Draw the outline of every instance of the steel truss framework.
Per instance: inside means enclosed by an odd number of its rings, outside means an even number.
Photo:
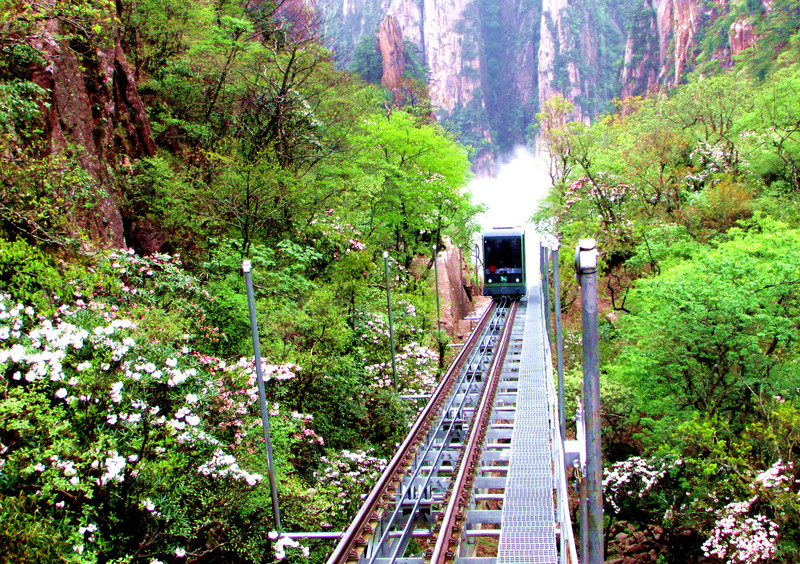
[[[496,564],[577,562],[566,500],[566,480],[547,335],[539,287],[532,287],[527,300],[500,304],[487,313],[454,365],[455,373],[447,375],[421,416],[430,418],[416,423],[419,439],[408,438],[327,563],[357,562],[361,564],[452,562],[460,564]],[[479,556],[489,545],[495,547],[493,556]]]

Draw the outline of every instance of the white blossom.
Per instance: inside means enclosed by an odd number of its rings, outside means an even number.
[[[109,393],[113,402],[118,403],[122,400],[121,393],[124,386],[123,382],[118,381],[113,384]]]

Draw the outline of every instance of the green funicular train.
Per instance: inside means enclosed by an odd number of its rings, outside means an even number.
[[[525,272],[525,232],[522,228],[502,227],[492,229],[483,233],[484,295],[495,297],[518,298],[525,295],[527,291]]]

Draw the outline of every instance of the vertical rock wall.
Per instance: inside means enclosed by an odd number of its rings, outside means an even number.
[[[557,59],[569,51],[579,50],[582,52],[587,51],[582,44],[588,42],[588,29],[583,41],[579,41],[579,36],[567,33],[568,25],[569,0],[543,0],[543,4],[540,33],[541,38],[538,51],[538,97],[541,102],[559,94],[574,103],[583,91],[583,77],[574,60],[567,61],[564,68],[560,68]],[[574,119],[579,120],[588,119],[580,105],[576,104]],[[586,60],[589,66],[596,66],[596,60]]]
[[[86,230],[93,244],[119,248],[126,245],[121,208],[123,199],[114,183],[112,170],[122,164],[116,162],[121,147],[129,154],[152,156],[156,148],[147,114],[115,29],[109,30],[107,40],[82,53],[73,50],[65,38],[69,34],[59,19],[52,18],[37,22],[39,32],[31,37],[31,45],[40,52],[46,64],[31,68],[31,79],[51,94],[46,112],[47,135],[52,153],[64,153],[70,146],[75,148],[76,159],[92,180],[89,194],[81,195],[92,205],[81,211],[82,217],[73,218]]]
[[[716,19],[728,15],[731,9],[728,0],[716,0],[712,3],[701,0],[644,0],[642,9],[636,17],[627,41],[621,78],[622,86],[622,96],[641,95],[653,88],[670,88],[679,84],[687,71],[694,66],[699,50],[695,38],[704,29],[714,23]],[[727,30],[727,41],[711,55],[725,67],[731,67],[733,56],[753,46],[758,38],[754,35],[751,17],[743,17],[734,21]],[[772,10],[772,0],[761,0],[765,14]]]
[[[468,67],[476,70],[480,68],[477,58],[465,58],[462,48],[465,38],[457,29],[456,25],[462,17],[469,0],[424,0],[423,12],[424,16],[423,32],[426,62],[430,75],[428,84],[430,97],[435,106],[450,111],[457,105],[466,105],[472,98],[479,83],[477,76],[472,77],[467,71]]]
[[[556,94],[563,95],[577,107],[573,118],[586,121],[606,108],[611,99],[618,96],[641,95],[654,88],[669,88],[677,85],[696,62],[699,51],[697,40],[719,17],[727,16],[733,8],[729,0],[641,0],[641,5],[630,14],[614,0],[315,0],[330,21],[347,20],[347,33],[375,34],[378,22],[390,15],[405,39],[421,47],[429,74],[428,93],[445,118],[467,108],[461,120],[470,124],[475,134],[496,144],[503,152],[524,141],[542,101]],[[733,22],[713,56],[724,66],[731,65],[731,57],[752,46],[755,40],[751,19],[745,16]],[[762,0],[762,8],[769,14],[773,0]],[[619,60],[623,63],[619,72],[614,65]]]
[[[423,2],[420,0],[382,0],[382,5],[385,5],[385,14],[394,17],[403,33],[404,39],[409,41],[423,48],[425,44],[424,37],[425,18],[423,16]]]
[[[524,106],[529,105],[532,100],[537,100],[539,68],[538,49],[540,35],[536,31],[540,26],[541,15],[537,0],[533,2],[529,0],[501,0],[501,8],[502,20],[513,48],[504,49],[510,59],[510,68],[516,69],[509,76],[514,99]]]
[[[400,84],[406,65],[402,31],[394,17],[390,15],[381,22],[378,35],[379,47],[382,57],[382,85],[392,91],[395,105],[401,103],[400,97]]]
[[[452,336],[460,338],[467,334],[469,330],[469,324],[462,321],[475,309],[477,304],[487,301],[486,299],[470,296],[466,290],[469,280],[469,272],[468,265],[463,261],[460,250],[448,242],[445,250],[437,255],[437,266],[439,273],[439,290],[443,328]]]

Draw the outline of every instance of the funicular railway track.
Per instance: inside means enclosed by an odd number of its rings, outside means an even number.
[[[480,478],[484,461],[482,455],[495,412],[501,372],[518,307],[518,301],[498,300],[486,311],[460,353],[417,418],[409,433],[328,560],[328,564],[343,564],[347,562],[370,564],[396,563],[411,564],[456,562],[483,562],[480,558],[466,558],[459,554],[459,547],[467,545],[469,514],[492,514],[500,511],[475,511],[476,498],[491,499],[493,494],[476,495],[476,480],[482,481],[481,491],[489,492],[495,478]],[[487,529],[476,534],[491,536],[500,531]],[[502,467],[490,467],[494,475],[504,472]]]

